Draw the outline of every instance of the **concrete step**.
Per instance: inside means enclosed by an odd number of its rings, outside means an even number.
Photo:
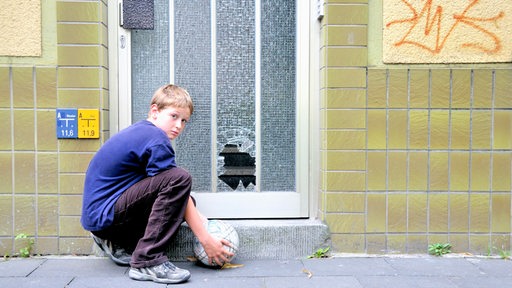
[[[318,249],[330,246],[330,234],[327,226],[319,220],[223,220],[233,225],[239,236],[239,251],[235,259],[240,260],[275,260],[304,258],[312,254]],[[193,256],[193,241],[194,235],[188,226],[185,223],[180,229],[175,240],[168,250],[169,258],[173,261],[186,261],[188,257]]]

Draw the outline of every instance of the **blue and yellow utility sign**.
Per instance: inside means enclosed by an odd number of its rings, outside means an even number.
[[[56,118],[57,138],[62,139],[76,139],[99,138],[99,129],[100,125],[99,118],[99,109],[83,109],[70,108],[66,109],[56,109]]]
[[[56,130],[57,138],[62,139],[74,139],[78,138],[78,132],[77,127],[78,129],[77,116],[77,109],[57,109],[56,114]]]
[[[78,109],[78,138],[99,138],[99,128],[100,124],[99,119],[99,109]]]

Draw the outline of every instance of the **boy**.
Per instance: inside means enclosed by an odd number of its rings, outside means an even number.
[[[153,94],[147,120],[140,121],[112,136],[98,151],[90,162],[85,179],[81,222],[83,227],[92,233],[94,241],[119,265],[130,265],[129,277],[136,280],[149,280],[160,283],[179,283],[187,281],[190,276],[190,272],[173,265],[166,255],[166,249],[184,219],[205,249],[210,261],[221,263],[227,262],[232,254],[222,247],[231,243],[211,236],[202,223],[207,220],[198,212],[190,195],[191,187],[191,176],[187,171],[176,166],[174,151],[170,142],[180,135],[193,112],[193,103],[187,91],[180,87],[169,84],[161,87]]]

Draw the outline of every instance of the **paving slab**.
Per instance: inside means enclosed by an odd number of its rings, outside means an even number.
[[[342,275],[395,275],[399,272],[394,268],[383,258],[372,257],[374,258],[339,258],[317,259],[307,259],[302,261],[306,269],[310,270],[315,275],[335,275],[339,276]]]
[[[10,259],[9,258],[0,260],[0,277],[22,277],[27,276],[34,271],[44,263],[47,259],[39,259],[31,258],[27,259],[23,258],[14,258]]]
[[[418,276],[471,276],[478,275],[483,273],[478,267],[472,264],[464,258],[454,258],[432,257],[426,258],[386,258],[385,260],[396,270],[399,275]]]
[[[417,288],[452,288],[465,287],[463,286],[458,286],[451,281],[449,277],[445,276],[434,277],[430,276],[361,276],[357,277],[363,288],[408,288],[412,287]],[[486,287],[485,285],[480,287]]]

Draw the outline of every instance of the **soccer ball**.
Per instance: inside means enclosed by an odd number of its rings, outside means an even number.
[[[224,246],[226,250],[235,254],[228,261],[232,261],[237,253],[238,252],[239,238],[237,233],[233,226],[228,223],[221,220],[210,220],[204,225],[207,225],[207,230],[211,235],[220,239],[225,239],[229,241],[232,245],[232,247]],[[214,259],[211,264],[209,264],[208,257],[203,247],[195,236],[193,245],[194,253],[196,259],[206,266],[214,267],[218,267],[223,265],[225,263],[215,263]]]

